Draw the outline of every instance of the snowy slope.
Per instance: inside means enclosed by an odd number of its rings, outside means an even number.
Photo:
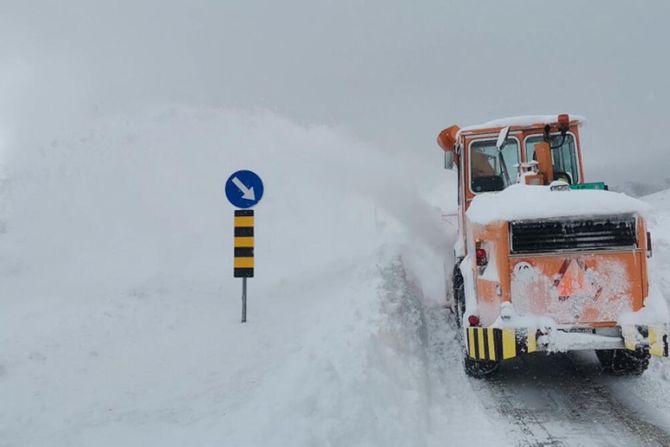
[[[434,166],[417,166],[412,157],[391,156],[365,145],[344,132],[321,127],[301,127],[269,112],[166,108],[108,119],[60,134],[42,145],[15,147],[7,163],[8,186],[2,190],[0,245],[0,392],[0,446],[129,446],[444,445],[445,440],[494,444],[505,439],[504,422],[471,397],[472,386],[462,373],[459,344],[446,320],[443,263],[453,240],[453,226],[441,216],[453,205],[452,175],[441,170],[438,149]],[[254,169],[265,179],[266,195],[257,209],[257,277],[249,282],[249,324],[240,325],[240,282],[232,277],[232,209],[225,201],[222,184],[229,173],[240,168]],[[448,204],[438,208],[434,197]]]
[[[652,237],[652,243],[653,255],[650,262],[651,277],[657,285],[658,284],[667,302],[670,303],[670,190],[665,190],[644,197],[643,200],[650,204],[653,211],[650,216],[650,220],[649,224]]]

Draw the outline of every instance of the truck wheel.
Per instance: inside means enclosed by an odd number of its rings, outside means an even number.
[[[486,360],[475,360],[466,355],[464,359],[464,367],[465,371],[468,376],[480,379],[487,378],[494,374],[498,369],[500,363],[496,361]]]
[[[465,311],[465,300],[464,283],[462,275],[457,263],[453,269],[452,281],[453,291],[454,307],[454,311],[456,318],[457,327],[460,328],[463,326],[463,315]]]
[[[597,350],[596,354],[604,370],[613,374],[626,375],[641,375],[648,368],[649,364],[650,355],[647,350],[639,349],[632,351],[621,349],[615,350]]]

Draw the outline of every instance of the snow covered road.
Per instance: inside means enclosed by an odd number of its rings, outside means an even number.
[[[501,367],[500,374],[490,381],[478,381],[472,385],[485,407],[507,419],[516,446],[604,446],[627,445],[664,446],[670,445],[667,414],[659,414],[653,402],[645,401],[643,395],[621,400],[620,392],[630,393],[632,382],[644,379],[625,377],[604,376],[595,357],[591,352],[578,354],[532,355],[509,361]]]

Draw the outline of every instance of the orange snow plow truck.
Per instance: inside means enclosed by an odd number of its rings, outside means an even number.
[[[603,182],[585,183],[580,139],[581,117],[563,114],[503,119],[464,128],[452,126],[439,133],[438,143],[445,152],[445,166],[458,171],[459,234],[455,247],[455,263],[452,277],[454,309],[458,326],[462,328],[466,371],[470,376],[485,377],[495,372],[501,361],[537,352],[595,351],[604,368],[617,373],[642,374],[648,366],[651,355],[668,357],[668,314],[664,299],[649,281],[647,263],[652,254],[651,238],[645,219],[647,204],[623,194],[610,192]]]

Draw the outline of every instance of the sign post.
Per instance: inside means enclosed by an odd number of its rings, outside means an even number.
[[[242,278],[242,313],[241,322],[245,323],[247,319],[247,278],[254,278],[254,254],[255,240],[254,231],[255,219],[254,210],[250,209],[258,203],[262,197],[264,190],[263,184],[259,176],[251,171],[242,170],[234,173],[228,178],[225,187],[226,196],[234,207],[243,208],[234,210],[234,278]]]
[[[246,315],[247,299],[246,295],[247,289],[247,278],[254,277],[254,210],[235,210],[234,215],[234,278],[243,278],[242,289],[242,323],[246,322]]]

